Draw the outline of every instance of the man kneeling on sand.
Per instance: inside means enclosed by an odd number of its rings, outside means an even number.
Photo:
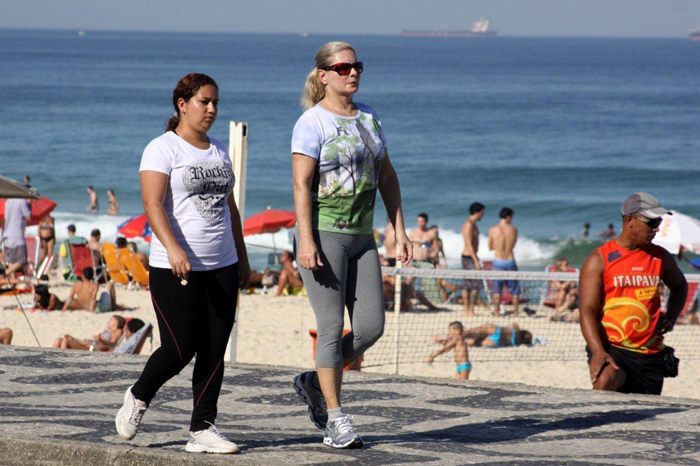
[[[116,291],[112,283],[108,282],[104,284],[104,288],[98,297],[100,285],[92,281],[94,277],[94,272],[92,268],[86,267],[83,271],[83,278],[76,281],[71,288],[69,295],[64,304],[62,310],[87,310],[91,312],[110,312],[116,310],[123,310],[124,308],[118,305],[116,299]]]

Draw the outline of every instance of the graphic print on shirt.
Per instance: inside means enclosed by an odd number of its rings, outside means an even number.
[[[620,251],[613,240],[599,248],[607,259],[604,276],[605,299],[601,324],[604,328],[608,339],[613,346],[644,354],[656,353],[664,349],[663,337],[655,332],[660,313],[662,260],[654,248],[649,248],[649,252],[643,249],[628,252]]]
[[[223,210],[226,205],[228,197],[233,190],[234,179],[232,171],[221,160],[209,161],[198,161],[185,167],[182,173],[183,184],[189,195],[190,202],[192,201],[200,215],[211,225],[217,224],[223,217]]]
[[[373,127],[371,132],[365,127],[366,117],[363,113],[359,118],[352,120],[335,118],[336,136],[325,144],[325,152],[322,163],[319,167],[319,182],[317,200],[319,207],[319,224],[338,230],[361,230],[366,223],[371,225],[379,173],[386,151],[384,147],[378,148],[372,133],[378,137],[380,131],[377,121],[371,120]]]

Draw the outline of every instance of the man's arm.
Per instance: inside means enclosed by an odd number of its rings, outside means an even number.
[[[489,250],[493,250],[495,249],[494,242],[494,228],[496,227],[492,227],[489,229],[488,238],[488,246]]]
[[[72,286],[70,291],[68,297],[64,303],[62,310],[65,311],[69,309],[73,299],[75,295],[77,282],[72,285]]]
[[[605,349],[599,333],[598,316],[601,301],[604,295],[603,279],[604,263],[601,251],[595,250],[588,258],[584,264],[580,276],[580,326],[584,337],[592,354],[590,365],[591,382],[595,383],[606,364],[610,364],[616,369],[620,369]]]
[[[89,308],[88,310],[93,313],[94,313],[96,309],[97,303],[96,299],[99,286],[95,286],[92,291],[90,297],[90,303]]]
[[[669,297],[666,305],[667,310],[665,318],[659,320],[657,324],[657,331],[663,334],[672,330],[676,320],[683,310],[687,298],[688,286],[685,278],[671,254],[666,252],[663,257],[663,266],[662,281],[669,289]]]

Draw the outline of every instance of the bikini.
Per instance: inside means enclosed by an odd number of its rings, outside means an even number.
[[[502,332],[502,328],[500,326],[496,326],[496,329],[494,333],[487,336],[494,344],[493,348],[497,348],[501,346],[500,341]],[[515,329],[513,325],[511,325],[511,345],[509,346],[516,347],[516,334]]]

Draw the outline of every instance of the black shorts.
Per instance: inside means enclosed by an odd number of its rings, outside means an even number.
[[[386,260],[389,266],[391,267],[395,267],[396,265],[396,258],[386,258]]]
[[[626,382],[616,391],[622,393],[628,393],[660,395],[663,387],[664,377],[672,377],[669,367],[669,360],[675,359],[677,368],[677,360],[673,354],[673,348],[667,347],[659,353],[645,354],[610,346],[605,349],[612,357],[620,368],[626,375]],[[592,355],[591,351],[586,347],[589,365]]]

